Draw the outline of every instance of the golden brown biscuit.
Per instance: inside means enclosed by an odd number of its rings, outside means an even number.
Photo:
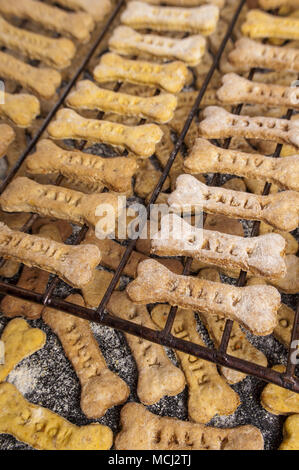
[[[217,25],[219,17],[219,9],[214,5],[205,5],[194,8],[181,8],[161,6],[152,6],[140,1],[130,1],[121,16],[121,22],[126,25],[135,29],[143,29],[148,28],[152,30],[163,31],[180,31],[198,34],[199,33],[206,35],[212,34]]]
[[[298,393],[292,391],[278,386],[269,382],[264,388],[261,394],[261,405],[268,411],[273,414],[280,415],[287,415],[299,413],[299,397]],[[272,368],[281,373],[285,372],[285,366],[281,365],[277,365]]]
[[[242,426],[230,429],[225,429],[215,428],[167,417],[160,417],[149,412],[143,405],[135,403],[129,403],[122,409],[121,416],[122,431],[116,436],[115,445],[116,450],[205,450],[228,450],[263,449],[263,438],[261,432],[253,426]]]
[[[219,375],[216,365],[207,361],[201,359],[178,351],[175,352],[185,374],[188,387],[188,414],[191,421],[206,424],[216,415],[228,415],[234,413],[240,404],[240,400],[238,394],[231,389],[223,378]],[[201,346],[206,346],[197,332],[194,314],[191,310],[185,310],[179,309],[176,314],[172,330],[172,333],[175,337],[186,340]],[[151,312],[152,318],[159,328],[163,329],[170,310],[169,305],[157,305]]]
[[[85,140],[95,142],[105,143],[122,148],[126,148],[135,154],[141,156],[151,156],[155,150],[155,145],[162,139],[162,132],[158,126],[154,124],[146,124],[138,126],[128,126],[95,119],[87,119],[82,117],[74,111],[66,108],[60,110],[56,116],[56,120],[52,121],[48,128],[48,132],[51,138],[60,140],[69,138],[79,140]]]
[[[224,0],[172,0],[146,0],[146,2],[147,3],[158,5],[158,4],[162,3],[165,5],[175,6],[186,7],[198,6],[202,4],[207,4],[207,3],[215,5],[221,8],[224,6]],[[141,1],[145,1],[145,0],[139,0]]]
[[[256,178],[265,182],[268,181],[277,185],[282,189],[287,189],[299,191],[299,155],[295,155],[281,159],[268,157],[258,154],[250,154],[234,150],[222,148],[212,144],[208,140],[199,138],[196,141],[187,159],[184,160],[184,168],[187,173],[195,174],[202,173],[213,173],[232,174],[254,179]]]
[[[280,279],[284,278],[286,274],[286,267],[284,259],[285,241],[280,235],[274,233],[252,238],[244,238],[194,227],[188,223],[182,218],[174,214],[162,216],[160,231],[153,235],[151,243],[152,253],[159,256],[184,256],[191,257],[204,263],[219,266],[229,270],[243,270],[255,275],[271,279],[275,278]]]
[[[257,335],[266,335],[271,333],[277,324],[277,313],[280,303],[280,294],[275,288],[268,286],[235,287],[231,285],[203,280],[189,276],[178,275],[173,273],[156,261],[152,260],[145,260],[139,264],[136,279],[127,286],[127,292],[131,300],[138,304],[144,304],[160,302],[165,302],[182,308],[202,311],[208,314],[218,314],[230,319],[235,320]],[[258,304],[254,301],[258,297]]]
[[[10,49],[18,51],[32,59],[42,60],[45,64],[59,68],[64,68],[70,65],[76,51],[75,45],[68,39],[62,38],[54,39],[24,30],[16,27],[7,22],[0,16],[0,44]]]
[[[261,104],[268,106],[284,106],[288,108],[299,109],[299,93],[296,87],[273,84],[265,84],[249,80],[234,73],[228,73],[222,77],[222,87],[217,92],[217,97],[221,103],[234,105],[238,103]],[[284,114],[281,112],[280,116]]]
[[[106,238],[105,240],[101,240],[96,237],[94,231],[90,229],[82,243],[93,244],[99,248],[101,253],[101,265],[110,269],[116,270],[125,252],[126,248],[113,240]],[[124,269],[123,274],[135,279],[137,273],[137,266],[142,261],[149,258],[141,253],[133,251]],[[159,259],[160,263],[166,266],[172,271],[180,274],[183,270],[183,267],[180,261],[172,259]]]
[[[138,376],[137,393],[141,402],[147,405],[151,405],[158,402],[165,396],[174,396],[181,392],[185,387],[185,379],[184,375],[180,369],[172,364],[163,347],[161,346],[125,333],[125,336],[136,362],[138,370]],[[138,306],[132,303],[128,298],[125,292],[115,292],[110,299],[107,309],[111,314],[124,319],[152,329],[156,328],[147,310],[144,306]]]
[[[235,48],[230,52],[228,57],[230,62],[234,65],[246,70],[250,67],[270,68],[277,71],[292,72],[299,72],[299,57],[298,50],[294,48],[283,48],[261,43],[247,38],[240,38],[235,44]],[[265,78],[269,74],[263,74]],[[277,82],[271,79],[272,84],[273,83]],[[290,82],[287,83],[289,86]]]
[[[279,450],[299,450],[299,414],[295,414],[289,417],[288,417],[284,423],[283,430],[283,440],[279,448]]]
[[[5,0],[0,0],[0,13],[7,16],[31,20],[42,25],[47,29],[71,36],[80,41],[87,42],[90,38],[90,34],[94,27],[93,17],[86,13],[71,13],[35,0],[15,0],[12,2],[8,2]]]
[[[52,97],[55,93],[57,88],[60,86],[62,79],[61,75],[57,70],[46,68],[38,68],[21,61],[11,55],[4,52],[0,51],[0,76],[5,79],[12,80],[16,82],[26,89],[29,89],[43,98],[48,99]]]
[[[294,321],[295,313],[292,309],[283,303],[282,303],[278,311],[278,323],[276,327],[273,332],[275,338],[283,344],[288,348],[290,344],[291,339],[291,335]]]
[[[94,308],[98,307],[114,275],[114,273],[103,270],[96,269],[93,277],[91,281],[87,285],[82,287],[81,289],[85,304],[87,307]]]
[[[99,424],[92,424],[85,426],[79,427],[72,424],[60,416],[45,408],[29,403],[12,384],[4,382],[0,386],[0,433],[10,434],[34,448],[41,450],[108,450],[112,446],[113,440],[113,434],[109,427]]]
[[[289,294],[297,294],[299,291],[299,258],[295,255],[286,255],[285,260],[287,271],[286,275],[282,278],[278,280],[271,280],[271,284],[278,288],[281,292]]]
[[[132,188],[132,177],[135,173],[138,166],[135,158],[122,157],[108,158],[101,157],[97,155],[89,154],[75,150],[65,150],[54,144],[51,140],[43,139],[37,145],[35,153],[26,158],[27,171],[31,174],[58,174],[62,175],[70,181],[75,181],[83,184],[90,188],[95,192],[100,192],[104,186],[113,191],[124,193],[130,193]]]
[[[34,96],[27,94],[19,93],[21,94],[16,94],[4,93],[4,103],[0,105],[0,115],[7,117],[14,122],[17,126],[25,128],[31,126],[36,117],[40,114],[40,104],[38,99]]]
[[[291,231],[298,227],[299,207],[299,197],[298,192],[292,191],[286,191],[275,194],[264,196],[234,191],[223,188],[207,186],[199,181],[193,176],[185,174],[178,177],[176,184],[176,190],[168,197],[168,203],[174,212],[185,212],[187,215],[192,209],[196,212],[204,211],[208,213],[222,214],[232,218],[241,218],[249,220],[261,220],[280,230],[287,231]]]
[[[283,17],[276,16],[254,9],[247,12],[246,21],[242,25],[241,30],[243,34],[252,38],[273,38],[295,40],[299,40],[299,19],[291,17]]]
[[[82,388],[81,393],[81,409],[88,418],[99,418],[103,416],[110,407],[123,403],[127,400],[129,393],[129,389],[126,383],[115,374],[109,370],[97,342],[94,337],[88,321],[65,313],[65,312],[47,308],[43,312],[43,319],[52,329],[59,338],[61,342],[66,355],[71,362],[79,379]],[[71,295],[66,300],[84,307],[83,297],[77,295]]]
[[[243,116],[232,114],[222,108],[214,106],[206,107],[202,114],[203,118],[199,125],[199,135],[208,139],[215,138],[226,138],[234,136],[243,137],[250,139],[255,139],[270,140],[279,143],[286,143],[299,147],[298,128],[299,130],[299,121],[290,121],[286,119],[281,119],[261,116],[257,117]]]
[[[51,0],[58,4],[75,11],[84,11],[88,13],[97,21],[103,20],[106,15],[111,9],[112,5],[110,0],[101,0],[101,3],[97,0]]]
[[[37,328],[31,328],[25,320],[21,319],[12,319],[7,325],[3,331],[1,338],[1,340],[4,344],[4,364],[0,365],[0,382],[3,382],[16,365],[25,358],[33,354],[44,346],[46,341],[46,334],[41,330]]]
[[[101,257],[100,251],[97,247],[92,245],[82,246],[72,246],[59,243],[36,236],[27,234],[9,229],[5,224],[0,223],[0,255],[6,259],[12,259],[25,264],[30,267],[37,267],[54,274],[56,274],[71,285],[79,288],[89,282],[93,275],[93,271],[100,261]]]
[[[259,6],[264,9],[266,10],[270,10],[275,9],[281,7],[288,6],[296,8],[299,8],[299,0],[258,0]]]
[[[188,78],[188,69],[184,63],[177,61],[165,64],[158,64],[158,63],[127,59],[113,53],[107,53],[101,56],[100,61],[94,70],[94,79],[99,82],[123,81],[135,84],[158,88],[170,93],[179,93],[186,83]]]
[[[114,30],[112,35],[109,40],[109,48],[114,52],[126,55],[138,54],[144,52],[148,53],[154,56],[160,57],[164,59],[177,59],[182,61],[191,66],[198,65],[204,53],[206,45],[206,41],[204,37],[200,35],[189,36],[189,37],[182,39],[176,39],[150,34],[143,35],[126,26],[119,26]]]
[[[286,245],[285,254],[287,255],[291,254],[295,254],[298,252],[299,246],[298,242],[295,237],[291,234],[287,232],[276,230],[274,228],[267,224],[261,221],[260,226],[259,233],[262,235],[268,233],[277,233],[283,237],[284,239],[285,237]]]
[[[177,103],[176,97],[171,94],[165,93],[151,97],[140,97],[118,92],[111,91],[106,89],[97,87],[94,83],[88,80],[78,82],[77,87],[68,97],[66,102],[69,107],[76,109],[94,109],[106,112],[112,112],[123,115],[134,116],[147,119],[159,123],[165,123],[172,119]]]
[[[111,193],[91,194],[86,195],[80,192],[57,186],[51,185],[43,185],[36,182],[25,177],[16,177],[9,185],[3,193],[0,199],[0,204],[3,210],[9,212],[34,212],[46,217],[49,216],[83,225],[86,223],[95,228],[98,234],[105,233],[107,234],[113,232],[115,228],[115,221],[124,209],[116,194]]]
[[[16,135],[13,129],[9,126],[5,124],[1,124],[0,127],[0,158],[1,158],[6,155],[7,150],[8,148],[15,139]]]

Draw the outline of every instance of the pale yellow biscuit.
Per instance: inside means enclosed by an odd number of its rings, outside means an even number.
[[[43,347],[46,341],[46,336],[44,332],[37,328],[31,328],[25,320],[21,319],[12,319],[7,325],[2,333],[1,340],[4,344],[4,364],[0,366],[0,382],[3,382],[18,363],[28,356],[34,353]]]
[[[159,126],[152,124],[146,124],[138,126],[128,126],[95,119],[87,119],[82,117],[74,111],[69,109],[64,108],[57,113],[56,118],[48,127],[48,132],[51,138],[60,140],[65,139],[88,140],[86,141],[105,143],[122,148],[126,148],[130,151],[139,156],[151,156],[155,150],[155,146],[161,139],[163,134]]]
[[[13,385],[9,383],[2,383],[0,386],[0,433],[10,434],[34,448],[41,450],[108,450],[112,446],[113,440],[113,434],[109,427],[99,424],[92,424],[85,426],[79,427],[72,424],[60,416],[45,408],[29,403]]]
[[[256,9],[252,9],[247,13],[246,20],[242,25],[241,30],[243,34],[253,38],[268,38],[298,40],[299,38],[299,19],[291,17],[285,17],[283,18],[266,13]]]
[[[3,93],[3,99],[4,103],[0,105],[0,115],[7,117],[15,124],[20,127],[29,127],[35,119],[40,113],[40,104],[38,99],[34,96],[27,94],[17,94]]]
[[[0,158],[1,158],[6,155],[8,148],[15,139],[16,135],[14,130],[9,126],[5,124],[1,124],[0,127]]]

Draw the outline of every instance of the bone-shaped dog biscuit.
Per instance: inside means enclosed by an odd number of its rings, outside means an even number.
[[[4,100],[4,104],[0,104],[0,115],[4,115],[13,121],[17,126],[22,127],[29,127],[37,116],[40,114],[40,105],[39,101],[35,96],[26,94],[16,94],[4,93],[3,96]]]
[[[49,240],[36,236],[12,230],[1,222],[0,227],[0,255],[6,259],[12,259],[25,264],[31,267],[37,267],[54,274],[56,274],[71,285],[79,288],[89,282],[93,275],[93,271],[100,261],[101,257],[99,249],[95,245],[74,246],[66,245]]]
[[[103,185],[114,191],[126,193],[130,191],[132,186],[132,177],[137,169],[137,164],[135,158],[122,157],[106,158],[74,150],[67,151],[59,147],[49,140],[43,139],[37,145],[36,152],[26,158],[27,171],[32,174],[61,174],[69,180],[74,180],[94,187]]]
[[[153,236],[151,241],[152,253],[162,256],[187,256],[208,264],[211,264],[233,270],[236,269],[247,271],[255,275],[271,278],[283,278],[286,274],[286,268],[283,256],[285,249],[285,239],[279,235],[274,233],[252,238],[244,238],[214,231],[200,229],[190,225],[180,217],[174,214],[166,215],[161,219],[161,230]]]
[[[283,440],[279,448],[279,450],[299,450],[299,414],[294,414],[286,419],[283,426]]]
[[[293,40],[299,39],[299,19],[291,17],[283,17],[276,16],[257,10],[251,10],[247,13],[246,20],[242,25],[241,30],[243,34],[252,38],[269,38],[267,37]]]
[[[71,13],[35,0],[15,0],[12,2],[8,2],[5,0],[0,0],[0,13],[6,16],[18,17],[24,19],[28,19],[41,24],[46,28],[60,33],[73,36],[74,38],[84,42],[88,41],[90,37],[90,33],[94,27],[93,17],[86,13]]]
[[[277,185],[282,189],[286,189],[299,191],[299,155],[295,155],[283,158],[273,158],[258,154],[251,154],[235,150],[221,148],[211,143],[205,139],[198,138],[195,143],[187,159],[184,160],[184,168],[187,173],[193,174],[214,172],[224,174],[231,174],[248,178],[257,179],[270,182]]]
[[[0,127],[0,158],[1,158],[6,155],[8,148],[15,138],[15,133],[13,129],[9,126],[5,124],[1,124]]]
[[[185,379],[184,375],[180,369],[174,366],[166,354],[164,348],[161,346],[125,333],[127,341],[135,359],[138,370],[138,378],[137,393],[141,402],[147,405],[151,405],[158,402],[165,396],[174,396],[181,392],[185,387]],[[147,311],[146,307],[133,304],[128,298],[125,292],[114,292],[107,307],[109,312],[116,316],[149,328],[156,329]]]
[[[299,0],[259,0],[259,2],[258,2],[260,7],[266,10],[271,10],[282,7],[286,5],[296,9],[299,9]]]
[[[37,59],[51,66],[62,68],[69,66],[75,54],[76,50],[75,45],[68,39],[62,38],[54,39],[34,33],[15,27],[0,17],[0,44],[10,49],[18,51],[32,59]]]
[[[62,78],[59,72],[53,69],[45,68],[40,68],[34,67],[19,60],[7,53],[0,51],[0,75],[2,78],[15,81],[25,88],[31,90],[39,95],[43,98],[48,99],[52,97],[61,83]]]
[[[59,4],[72,10],[79,11],[85,11],[91,15],[96,21],[101,21],[105,16],[111,9],[111,0],[101,0],[100,2],[97,0],[54,0],[56,4]]]
[[[103,121],[94,119],[87,119],[82,117],[73,110],[63,109],[57,113],[56,118],[48,127],[48,132],[51,138],[56,139],[82,139],[94,142],[100,142],[109,144],[115,146],[124,147],[136,154],[142,156],[150,156],[154,153],[156,144],[161,140],[163,133],[157,125],[153,124],[146,124],[138,126],[127,126],[107,121]]]
[[[268,68],[279,71],[299,72],[299,53],[298,49],[292,48],[279,47],[263,44],[247,38],[240,38],[235,44],[235,48],[228,54],[229,61],[234,65],[246,70],[250,67]]]
[[[299,259],[296,255],[290,254],[285,257],[286,270],[287,270],[286,274],[283,278],[279,279],[272,279],[270,282],[282,292],[289,294],[297,294],[299,291]]]
[[[121,415],[121,419],[122,431],[116,436],[115,445],[116,450],[228,450],[263,449],[263,438],[261,432],[253,426],[240,426],[235,428],[229,429],[214,428],[200,424],[183,421],[174,418],[164,417],[160,417],[148,411],[143,405],[135,403],[129,403],[122,408]]]
[[[72,424],[55,413],[43,407],[32,404],[26,400],[16,388],[10,383],[5,382],[0,385],[0,433],[10,434],[34,448],[41,450],[108,450],[112,446],[113,440],[113,433],[109,427],[99,424],[92,424],[80,427]]]
[[[222,76],[222,87],[217,92],[218,99],[224,103],[233,104],[239,103],[260,104],[268,106],[284,106],[288,108],[299,109],[299,92],[295,87],[270,84],[265,84],[249,80],[234,73],[230,73]]]
[[[261,397],[261,403],[264,408],[268,411],[273,414],[280,415],[299,414],[299,397],[298,393],[292,391],[278,386],[274,384],[270,383],[265,386],[262,392]],[[285,372],[285,367],[281,365],[278,365],[272,368],[281,373]]]
[[[88,321],[65,313],[54,309],[46,308],[43,313],[43,319],[59,337],[66,355],[72,363],[80,382],[82,388],[81,393],[81,409],[88,418],[99,418],[103,416],[110,407],[121,404],[127,400],[129,393],[129,389],[126,383],[114,373],[108,369],[104,358],[96,341],[92,332]],[[67,297],[67,301],[83,306],[84,304],[82,297],[78,295],[74,295]]]
[[[135,29],[140,29],[149,28],[153,30],[164,31],[182,31],[192,33],[200,33],[206,35],[212,34],[216,27],[219,17],[219,9],[214,5],[205,5],[195,8],[184,8],[152,6],[140,1],[130,1],[121,16],[122,23]]]
[[[126,55],[133,55],[143,53],[148,53],[154,56],[161,57],[165,59],[177,59],[182,61],[191,66],[198,65],[204,53],[206,45],[206,41],[204,37],[200,35],[196,35],[181,39],[177,39],[150,34],[141,34],[126,26],[119,26],[114,30],[112,35],[109,40],[109,48],[114,52]]]
[[[118,80],[140,85],[145,85],[160,88],[165,91],[171,93],[179,93],[188,79],[188,69],[184,63],[177,61],[165,64],[161,64],[138,60],[127,59],[113,53],[105,53],[101,58],[99,63],[94,70],[94,77],[97,82],[106,82]]]
[[[4,344],[4,364],[0,366],[0,382],[3,382],[9,374],[20,361],[42,348],[46,341],[46,336],[44,332],[37,328],[31,328],[25,320],[21,319],[12,319],[7,325],[2,333],[1,340]]]
[[[206,107],[202,114],[204,119],[199,123],[199,132],[202,137],[209,138],[226,138],[235,136],[255,139],[269,140],[280,143],[291,144],[299,148],[299,120],[290,121],[286,119],[259,116],[257,117],[241,116],[232,114],[222,108],[214,106]]]
[[[248,220],[261,220],[280,230],[291,231],[298,227],[299,207],[299,197],[298,192],[292,191],[286,191],[265,196],[258,195],[235,191],[219,187],[211,187],[204,184],[199,181],[194,177],[186,174],[178,176],[176,190],[168,197],[168,203],[175,212],[190,212],[190,208],[194,208],[195,211],[205,211],[209,213],[226,215],[232,218],[242,218]]]
[[[123,115],[140,117],[160,123],[165,123],[169,121],[173,118],[175,108],[177,104],[177,100],[174,95],[166,93],[151,97],[140,97],[118,92],[114,92],[106,89],[97,87],[93,82],[86,80],[77,83],[77,89],[68,96],[67,101],[68,106],[75,109],[95,109],[107,112],[111,112]]]
[[[236,287],[231,285],[203,280],[188,276],[178,275],[173,273],[159,263],[153,260],[147,260],[140,263],[138,267],[138,277],[127,286],[127,292],[132,302],[143,304],[159,302],[166,302],[182,308],[197,310],[212,314],[216,314],[235,320],[257,335],[266,335],[271,333],[277,324],[277,313],[280,303],[280,294],[276,289],[270,286],[264,286]],[[260,302],[255,303],[258,297]]]
[[[240,403],[238,394],[231,389],[223,378],[219,375],[216,365],[209,362],[176,350],[176,353],[186,377],[188,388],[188,413],[190,420],[200,423],[207,423],[216,415],[228,415],[234,413]],[[193,343],[206,346],[197,332],[194,314],[191,310],[183,310],[179,309],[176,314],[172,330],[173,335],[178,338],[190,341]],[[159,305],[154,307],[151,313],[152,318],[159,328],[163,330],[170,308],[168,305]]]
[[[111,193],[93,194],[87,194],[65,188],[52,185],[42,185],[25,177],[18,177],[13,180],[3,193],[0,199],[0,205],[4,211],[13,212],[34,212],[46,217],[48,216],[76,223],[80,225],[88,224],[95,228],[102,217],[97,215],[97,209],[108,205],[111,209],[110,213],[107,217],[107,224],[103,229],[110,233],[114,230],[115,221],[123,207],[120,207],[117,195]]]

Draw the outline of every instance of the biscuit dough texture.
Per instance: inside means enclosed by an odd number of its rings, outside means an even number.
[[[160,417],[148,411],[143,405],[135,403],[129,403],[121,410],[121,421],[122,429],[120,433],[116,436],[115,445],[116,450],[239,450],[262,450],[264,445],[263,438],[261,432],[253,426],[241,426],[230,429],[223,429],[211,427],[167,417]]]
[[[130,300],[138,304],[146,304],[160,302],[167,302],[171,305],[178,306],[182,308],[202,311],[208,314],[219,315],[237,321],[254,334],[263,336],[271,333],[277,324],[277,312],[281,301],[279,292],[271,286],[252,286],[239,288],[231,285],[199,279],[194,277],[174,274],[155,260],[145,260],[138,265],[138,277],[126,287]],[[260,298],[257,305],[256,298]]]
[[[110,407],[124,403],[127,399],[129,395],[129,388],[125,382],[121,379],[116,374],[109,370],[95,338],[93,334],[88,321],[54,309],[46,308],[43,313],[43,319],[52,329],[59,338],[61,342],[66,355],[71,362],[80,381],[81,387],[81,408],[84,414],[89,418],[99,418],[103,416]],[[69,302],[84,306],[83,298],[79,295],[72,295],[65,299]]]
[[[5,124],[1,124],[0,127],[0,158],[1,158],[6,155],[8,148],[15,139],[16,135],[15,132],[9,125]]]
[[[19,127],[25,128],[31,126],[36,117],[40,114],[40,105],[39,101],[35,96],[27,94],[22,93],[16,94],[4,93],[4,104],[0,104],[0,114],[10,119],[15,124]]]
[[[291,17],[283,17],[275,16],[256,9],[248,11],[245,22],[241,25],[241,30],[243,34],[252,38],[274,38],[290,40],[299,40],[299,19]]]
[[[0,386],[0,433],[8,434],[38,450],[107,450],[111,448],[113,441],[113,433],[109,427],[99,424],[93,424],[79,427],[71,423],[55,413],[43,407],[32,404],[26,400],[16,388],[12,384],[4,382]]]

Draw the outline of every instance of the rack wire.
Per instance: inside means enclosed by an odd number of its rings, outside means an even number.
[[[290,345],[288,353],[288,359],[285,373],[281,373],[269,368],[227,354],[227,347],[231,332],[233,321],[227,320],[220,344],[219,349],[202,346],[173,336],[171,331],[177,310],[177,306],[171,308],[163,331],[154,330],[124,319],[110,315],[106,310],[109,300],[136,245],[138,238],[130,241],[100,304],[96,310],[76,305],[54,295],[53,292],[59,281],[57,277],[52,280],[44,293],[40,294],[5,282],[0,281],[0,293],[13,296],[42,305],[50,307],[142,338],[161,345],[178,350],[225,367],[231,368],[294,391],[299,393],[299,379],[295,375],[295,365],[290,361],[295,349]],[[200,90],[160,177],[147,205],[147,215],[150,216],[150,208],[155,202],[160,193],[173,164],[183,144],[185,138],[215,71],[218,66],[226,45],[232,35],[234,27],[247,0],[240,0],[238,6]],[[83,72],[106,36],[112,24],[125,4],[125,0],[120,0],[115,7],[98,37],[57,102],[46,117],[42,125],[14,166],[9,172],[0,187],[0,195],[4,191],[39,140]],[[298,301],[291,338],[291,345],[295,339],[299,339],[299,303]],[[88,227],[83,226],[72,244],[80,244],[87,232]],[[37,216],[33,214],[27,223],[22,227],[23,232],[29,230]],[[241,271],[236,286],[244,286],[246,279],[246,272]],[[190,258],[185,261],[183,274],[188,276],[192,262]],[[250,236],[256,236],[259,232],[259,222],[254,222]],[[272,157],[279,158],[282,146],[278,144]],[[272,184],[266,183],[264,188],[263,195],[268,195]],[[219,175],[215,174],[210,184],[216,186],[219,182]],[[225,139],[224,148],[228,148],[232,139]],[[242,104],[233,111],[237,114],[241,114]],[[255,69],[251,69],[248,78],[254,78]],[[289,109],[286,118],[290,119],[293,111]],[[84,148],[86,142],[82,142],[80,149]],[[59,177],[55,184],[61,184]]]

